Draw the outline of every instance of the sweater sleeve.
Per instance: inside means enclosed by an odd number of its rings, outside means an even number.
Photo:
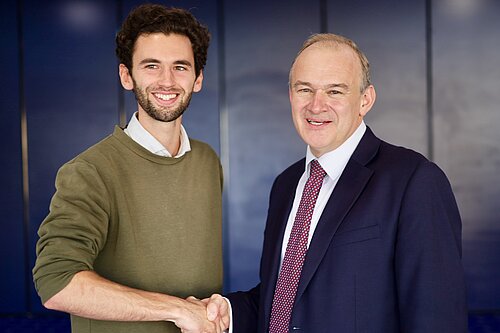
[[[87,270],[93,270],[93,264],[97,255],[104,245],[106,240],[109,220],[109,198],[104,183],[95,167],[88,163],[77,159],[67,163],[59,171],[56,178],[56,192],[51,201],[49,214],[42,223],[38,231],[39,239],[36,246],[36,253],[37,257],[33,271],[33,276],[36,290],[44,303],[66,286],[77,272]]]

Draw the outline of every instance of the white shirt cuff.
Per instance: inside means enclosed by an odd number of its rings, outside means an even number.
[[[232,308],[231,303],[228,299],[224,297],[225,300],[227,301],[229,309],[230,322],[229,329],[224,332],[226,333],[233,333],[233,321]]]

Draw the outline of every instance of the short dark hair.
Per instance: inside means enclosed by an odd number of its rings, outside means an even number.
[[[124,21],[120,30],[116,36],[116,54],[121,64],[122,62],[130,71],[132,68],[132,57],[135,44],[139,36],[155,33],[174,34],[179,34],[188,37],[191,43],[194,56],[196,78],[197,78],[206,63],[208,47],[210,40],[210,35],[207,27],[201,24],[189,11],[178,8],[171,8],[156,4],[143,4],[132,10]]]

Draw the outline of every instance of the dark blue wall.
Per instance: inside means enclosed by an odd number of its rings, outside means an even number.
[[[16,1],[3,1],[0,5],[0,13],[10,13],[1,17],[0,22],[0,32],[3,44],[0,55],[0,131],[3,135],[1,146],[2,156],[0,178],[1,189],[0,196],[0,221],[1,225],[0,242],[1,273],[0,288],[0,312],[26,312],[25,298],[28,284],[25,280],[27,269],[26,256],[25,227],[23,221],[23,195],[22,170],[21,134],[20,71],[19,54],[17,5]]]
[[[24,63],[24,94],[26,105],[28,132],[29,199],[29,237],[30,266],[34,265],[34,250],[37,239],[36,233],[39,225],[47,213],[48,204],[54,191],[54,177],[59,166],[98,140],[109,134],[118,119],[117,104],[118,91],[115,59],[112,39],[116,30],[116,5],[111,2],[99,1],[70,2],[66,1],[50,1],[42,4],[35,0],[25,0],[22,13],[23,27],[23,39],[25,48]],[[32,287],[31,291],[31,309],[36,312],[42,309],[37,295]]]
[[[460,206],[463,219],[464,250],[463,255],[468,287],[470,309],[500,309],[500,304],[500,166],[500,114],[499,110],[500,70],[498,63],[500,56],[500,45],[499,41],[500,29],[500,1],[458,1],[461,6],[451,6],[445,2],[436,1],[434,8],[434,70],[433,74],[435,127],[435,161],[444,168],[451,180]]]
[[[464,259],[471,310],[500,309],[500,232],[498,212],[500,201],[500,147],[498,100],[500,70],[498,66],[500,23],[500,4],[494,0],[476,1],[385,0],[377,1],[262,1],[212,1],[192,0],[166,2],[172,5],[187,8],[210,28],[212,39],[202,92],[195,95],[183,121],[191,137],[209,142],[220,155],[225,171],[225,238],[226,290],[246,289],[256,284],[269,190],[275,175],[305,153],[305,147],[296,134],[291,120],[287,88],[289,66],[304,39],[313,32],[331,31],[353,38],[367,54],[371,62],[378,95],[377,103],[366,120],[379,136],[395,143],[411,147],[434,159],[447,173],[455,190],[464,221]],[[5,134],[2,143],[0,221],[2,228],[0,243],[2,270],[0,274],[0,314],[45,313],[33,288],[31,278],[37,229],[46,214],[54,188],[55,174],[60,165],[111,132],[114,125],[127,121],[137,107],[133,95],[120,89],[114,52],[114,37],[119,25],[130,9],[143,1],[55,0],[42,2],[33,0],[6,0],[0,4],[0,31],[3,41],[0,56],[0,133]]]

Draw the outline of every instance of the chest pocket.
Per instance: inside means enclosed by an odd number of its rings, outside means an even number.
[[[375,239],[380,237],[380,228],[378,224],[370,226],[354,229],[339,232],[334,235],[332,242],[332,247],[336,247],[348,244],[366,241],[368,240]]]

